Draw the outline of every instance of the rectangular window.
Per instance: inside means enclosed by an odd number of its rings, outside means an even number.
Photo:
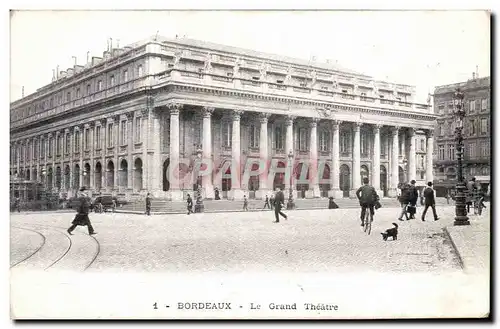
[[[323,152],[328,152],[329,142],[329,132],[325,130],[322,130],[320,133],[320,151]]]
[[[470,100],[469,103],[469,111],[470,113],[474,113],[475,111],[475,104],[476,106],[475,100]]]
[[[90,130],[91,129],[87,128],[84,131],[84,148],[87,152],[89,150],[89,146],[90,144],[89,140],[90,136]]]
[[[276,127],[274,132],[275,132],[274,136],[275,148],[277,150],[282,150],[284,149],[283,144],[283,137],[282,128],[283,127],[279,126],[277,127]]]
[[[124,70],[123,75],[123,82],[127,82],[128,80],[128,70]]]
[[[453,145],[449,145],[448,155],[448,159],[451,160],[455,160],[455,146]]]
[[[42,139],[40,145],[40,158],[42,158],[42,160],[45,156],[45,147],[46,143],[45,139]]]
[[[115,79],[114,75],[111,75],[110,80],[110,85],[113,86],[115,85]]]
[[[480,153],[481,157],[485,157],[489,155],[487,151],[487,145],[485,141],[482,141],[480,145]]]
[[[481,128],[480,132],[483,136],[483,134],[487,134],[488,132],[487,120],[486,118],[482,118],[481,121]]]
[[[299,150],[302,151],[307,151],[308,149],[308,129],[304,128],[299,128]]]
[[[86,94],[87,96],[91,94],[91,86],[89,83],[87,86],[87,93]]]
[[[382,137],[381,135],[380,140],[380,147],[381,155],[385,155],[387,154],[387,150],[386,145],[387,147],[386,141],[386,137]]]
[[[345,132],[340,132],[340,153],[349,153],[350,147],[350,136],[347,132],[343,131]]]
[[[142,118],[140,117],[136,117],[135,120],[135,141],[137,142],[141,142],[141,126]]]
[[[260,133],[259,129],[256,125],[252,124],[249,129],[250,143],[250,147],[253,148],[257,148],[259,147],[259,143]]]
[[[33,158],[36,159],[38,158],[39,153],[38,151],[39,143],[37,139],[34,140],[33,151]]]
[[[368,140],[367,136],[366,131],[361,131],[360,135],[361,153],[362,155],[367,156],[369,153],[369,149]]]
[[[62,136],[61,134],[57,136],[56,145],[56,152],[58,153],[55,153],[59,156],[61,155],[62,147]]]
[[[51,157],[52,157],[52,140],[53,140],[50,136],[48,139],[48,156]]]
[[[69,102],[71,101],[71,92],[67,92],[67,97],[66,101]]]
[[[487,110],[488,99],[482,99],[481,102],[481,110],[483,111]]]
[[[222,146],[225,147],[231,147],[232,145],[232,124],[229,122],[223,122],[222,125]]]
[[[475,127],[475,120],[470,120],[469,123],[469,136],[474,136],[476,134]]]
[[[79,99],[80,97],[80,88],[77,88],[76,93],[76,99]]]
[[[108,147],[113,147],[114,145],[113,140],[113,125],[111,122],[107,127],[107,143]]]
[[[80,151],[80,131],[75,131],[74,136],[75,141],[74,142],[75,153],[81,152]]]
[[[445,156],[444,145],[439,145],[438,148],[438,160],[444,160]]]
[[[102,80],[99,80],[97,83],[97,91],[101,91],[102,89]]]
[[[95,144],[97,148],[97,149],[101,149],[101,126],[96,126],[95,129],[95,137],[96,139]]]
[[[66,135],[65,133],[65,152],[63,153],[68,154],[69,154],[70,146],[70,136],[68,132]]]
[[[121,121],[121,145],[125,145],[129,144],[127,142],[128,131],[127,130],[127,121]]]

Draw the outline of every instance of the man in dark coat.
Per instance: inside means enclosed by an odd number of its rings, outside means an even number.
[[[149,217],[151,214],[150,215],[151,209],[151,200],[150,193],[147,193],[146,200],[145,199],[146,203],[146,213]]]
[[[274,199],[274,201],[275,219],[274,223],[279,223],[279,215],[280,215],[286,219],[287,219],[287,215],[282,212],[281,210],[284,205],[284,194],[282,190],[278,190],[278,188]]]
[[[85,193],[86,188],[82,187],[80,190],[78,199],[79,205],[77,208],[77,214],[74,219],[72,223],[71,227],[68,228],[67,232],[72,236],[72,232],[78,225],[83,226],[87,225],[88,229],[89,235],[93,235],[96,234],[91,224],[90,220],[88,216],[90,207],[90,200]]]
[[[435,205],[435,200],[434,191],[432,188],[433,183],[432,182],[428,182],[428,186],[423,192],[425,200],[425,207],[422,214],[422,221],[425,221],[425,216],[427,211],[429,207],[431,207],[433,212],[434,218],[435,221],[440,220],[439,219],[436,212]]]
[[[361,221],[361,226],[364,226],[364,220],[367,209],[370,209],[371,221],[373,221],[374,211],[375,202],[379,201],[379,197],[374,187],[369,185],[369,180],[366,176],[363,180],[363,186],[356,191],[356,195],[359,201],[361,208],[361,213],[360,217]]]
[[[269,202],[269,198],[267,194],[265,198],[265,203],[263,208],[264,210],[267,206],[267,208],[271,209]]]
[[[188,214],[193,213],[193,201],[190,195],[191,194],[187,194],[187,208],[188,212],[187,215],[190,215]]]
[[[410,195],[409,185],[408,184],[404,184],[401,189],[401,195],[399,199],[401,206],[401,214],[400,214],[398,219],[403,222],[403,216],[405,216],[407,221],[408,220],[409,220],[407,213],[407,208],[409,204],[411,198]]]
[[[416,182],[417,181],[413,180],[409,183],[411,183],[409,187],[409,197],[410,195],[409,203],[409,207],[408,207],[410,215],[409,219],[415,219],[416,207],[416,206],[418,199],[418,191],[415,185]]]

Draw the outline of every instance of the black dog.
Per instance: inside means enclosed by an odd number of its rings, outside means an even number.
[[[388,229],[383,233],[380,234],[383,236],[383,241],[387,241],[388,237],[393,237],[393,240],[397,240],[398,229],[398,225],[396,223],[392,223],[395,227]]]

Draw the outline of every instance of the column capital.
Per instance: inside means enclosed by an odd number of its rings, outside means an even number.
[[[286,115],[288,116],[285,116],[285,122],[286,126],[290,126],[293,125],[293,122],[295,118],[295,116],[290,115]]]
[[[385,125],[381,124],[374,124],[373,127],[373,129],[375,133],[379,133],[381,128]]]
[[[331,123],[333,130],[337,130],[339,129],[341,124],[342,124],[342,121],[340,120],[332,120]]]
[[[415,136],[416,132],[416,130],[414,128],[410,127],[408,127],[407,130],[409,134],[410,138],[411,137]]]
[[[90,129],[91,127],[90,123],[87,123],[83,125],[84,127],[84,129]]]
[[[202,107],[202,111],[204,119],[205,118],[210,118],[215,110],[215,108],[213,107],[208,107],[204,106],[206,107]]]
[[[105,127],[107,123],[107,118],[100,118],[102,119],[98,119],[97,121],[100,125],[101,126]]]
[[[259,120],[261,124],[265,124],[267,123],[270,116],[270,114],[269,113],[265,113],[261,112],[258,116],[259,116]]]
[[[69,134],[70,132],[70,130],[71,129],[67,128],[64,130],[65,134]]]
[[[244,111],[240,110],[233,110],[231,114],[232,120],[235,121],[240,121],[241,115],[242,115]]]
[[[310,118],[311,120],[309,122],[309,126],[312,128],[316,128],[318,123],[321,120],[318,118]]]
[[[149,107],[145,107],[147,108],[142,108],[140,111],[140,115],[143,116],[147,116],[150,112],[151,108]]]
[[[430,130],[427,130],[426,134],[427,138],[433,138],[434,136],[434,130],[432,129],[428,129]]]
[[[125,115],[127,119],[128,120],[129,120],[133,119],[134,115],[134,112],[126,112]]]
[[[177,103],[168,103],[166,106],[170,113],[170,115],[177,115],[179,114],[181,109],[183,108],[183,104]]]
[[[361,122],[357,121],[352,123],[353,125],[353,127],[356,132],[359,132],[361,127],[364,124]]]
[[[120,115],[114,115],[111,117],[111,121],[114,123],[118,123],[120,120]]]
[[[394,135],[398,135],[401,128],[400,126],[392,126],[391,129],[392,134]]]

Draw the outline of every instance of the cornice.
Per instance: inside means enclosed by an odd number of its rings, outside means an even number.
[[[353,105],[347,105],[330,102],[311,100],[293,98],[281,96],[258,93],[254,93],[246,91],[223,89],[215,89],[210,87],[187,85],[170,85],[170,89],[173,91],[179,91],[203,93],[209,93],[215,96],[227,96],[254,100],[271,101],[291,105],[304,105],[314,107],[324,107],[326,106],[333,110],[351,111],[355,111],[359,113],[378,115],[384,115],[398,118],[403,118],[419,120],[432,121],[436,120],[436,115],[410,112],[408,113],[389,110],[362,107]]]

